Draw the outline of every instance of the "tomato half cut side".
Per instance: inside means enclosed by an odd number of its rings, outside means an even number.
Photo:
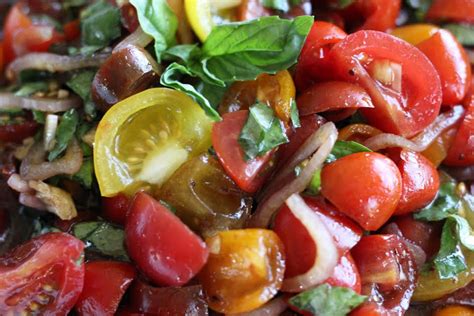
[[[66,315],[72,308],[76,302],[83,288],[84,274],[83,254],[84,244],[78,239],[68,234],[62,233],[48,233],[32,239],[28,242],[14,249],[0,258],[0,315],[28,313],[57,314]]]
[[[437,71],[427,57],[420,51],[411,45],[386,33],[374,31],[359,31],[348,36],[331,49],[330,54],[335,70],[341,78],[351,82],[359,83],[371,97],[375,108],[361,110],[362,114],[366,117],[370,124],[386,132],[393,133],[407,137],[414,136],[433,122],[439,113],[442,99],[441,85]]]

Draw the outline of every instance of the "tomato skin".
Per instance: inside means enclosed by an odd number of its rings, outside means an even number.
[[[439,176],[435,166],[426,158],[419,153],[403,149],[392,156],[400,171],[402,178],[402,193],[395,215],[403,215],[417,210],[429,204],[435,197],[439,188]]]
[[[472,102],[467,109],[465,116],[455,136],[446,158],[443,162],[444,164],[452,166],[468,166],[474,164],[474,102]]]
[[[469,59],[464,49],[454,36],[448,31],[441,29],[432,36],[416,46],[430,59],[436,69],[440,77],[443,95],[442,105],[454,105],[459,103],[465,96],[469,88],[471,79],[471,69]]]
[[[24,139],[30,137],[34,136],[39,126],[34,120],[28,120],[24,122],[17,124],[12,124],[0,126],[0,141],[5,142],[21,143]]]
[[[359,273],[355,264],[354,260],[348,251],[344,256],[342,256],[338,264],[334,269],[333,275],[324,282],[332,286],[345,287],[349,288],[359,294],[361,293],[361,281]]]
[[[369,153],[356,153],[340,158],[333,162],[323,167],[321,175],[321,193],[340,211],[354,220],[366,230],[376,230],[382,226],[390,217],[394,212],[400,199],[402,191],[402,181],[400,173],[394,162],[381,154],[371,152]]]
[[[219,160],[226,172],[243,191],[250,193],[255,193],[262,185],[268,175],[270,161],[273,157],[273,150],[260,157],[257,157],[246,162],[244,158],[244,153],[238,141],[240,133],[247,119],[249,111],[244,110],[225,114],[222,116],[223,120],[221,122],[215,123],[212,129],[212,143]]]
[[[363,16],[365,20],[362,25],[358,27],[358,30],[371,30],[382,31],[384,32],[391,28],[395,27],[397,18],[399,14],[401,5],[401,0],[357,0],[347,9],[352,13],[356,15],[357,13]]]
[[[102,197],[102,213],[105,218],[110,221],[121,225],[125,225],[128,210],[131,202],[129,197],[122,193],[120,193],[115,196],[111,197]]]
[[[55,314],[66,315],[73,307],[82,291],[84,279],[84,266],[82,260],[84,245],[80,240],[68,234],[62,233],[48,233],[32,239],[25,244],[19,246],[0,258],[0,313],[4,315],[14,312],[20,313],[34,307],[31,300],[35,299],[37,308],[36,312],[43,314]],[[39,305],[39,295],[45,295],[48,299],[47,305]]]
[[[80,30],[80,21],[81,20],[78,19],[70,21],[63,26],[65,38],[68,41],[72,41],[78,39],[80,36],[81,31]]]
[[[208,256],[206,244],[174,215],[161,204],[145,193],[139,192],[135,197],[130,207],[125,227],[126,241],[127,248],[130,256],[141,270],[154,282],[161,285],[178,286],[187,283],[204,265]]]
[[[0,77],[3,76],[3,70],[4,58],[3,54],[4,55],[3,41],[0,41]]]
[[[450,21],[461,22],[474,23],[474,3],[470,0],[434,0],[427,13],[426,18],[430,20],[443,21]]]
[[[386,309],[374,302],[366,302],[354,310],[348,315],[352,316],[391,316],[389,312]]]
[[[124,262],[102,261],[94,261],[85,264],[85,268],[84,287],[75,308],[79,315],[113,315],[116,311],[119,304],[125,292],[136,275],[135,270],[132,265]]]
[[[414,136],[434,121],[438,114],[441,106],[442,96],[441,84],[436,70],[426,56],[420,51],[404,41],[385,33],[374,31],[360,31],[349,35],[342,41],[334,45],[330,52],[331,59],[340,79],[358,83],[364,88],[371,97],[376,108],[361,110],[362,114],[366,117],[370,124],[384,131],[408,137]],[[369,65],[378,60],[387,60],[402,65],[402,89],[401,94],[389,88],[383,88],[365,71],[360,70],[360,64],[369,61]],[[363,56],[367,57],[359,62],[354,56]],[[425,78],[431,78],[428,82]]]

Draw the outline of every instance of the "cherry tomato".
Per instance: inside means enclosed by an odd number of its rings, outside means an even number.
[[[422,155],[426,157],[427,159],[431,161],[434,166],[438,167],[447,156],[450,148],[454,140],[454,138],[457,132],[457,126],[452,127],[447,129],[438,136],[435,140],[427,149],[422,152]]]
[[[359,83],[371,97],[376,108],[370,109],[361,109],[362,113],[368,120],[370,124],[384,131],[410,137],[421,131],[434,121],[439,112],[442,98],[441,84],[436,70],[426,56],[413,46],[388,34],[374,31],[359,31],[348,36],[331,49],[330,54],[334,66],[340,77],[346,80]],[[431,78],[427,82],[426,78]]]
[[[63,28],[65,37],[66,41],[73,41],[79,38],[80,36],[80,19],[76,19],[64,24]]]
[[[3,70],[4,58],[3,54],[4,56],[3,49],[4,51],[3,46],[4,46],[2,41],[0,41],[0,77],[3,76]]]
[[[346,287],[351,289],[357,293],[361,294],[361,282],[360,275],[355,264],[354,260],[348,251],[344,256],[342,256],[338,264],[334,269],[333,275],[324,282],[332,286]]]
[[[351,316],[391,316],[391,314],[382,306],[381,306],[374,302],[365,302],[349,314]]]
[[[313,82],[318,82],[327,80],[332,78],[330,62],[327,57],[328,52],[331,47],[346,37],[346,33],[342,29],[335,25],[327,22],[319,21],[315,21],[309,33],[301,52],[296,69],[295,79],[297,87],[300,91],[303,91],[312,85]]]
[[[455,166],[469,166],[474,164],[474,102],[468,107],[464,118],[455,136],[452,144],[449,150],[446,159],[442,162],[445,164]]]
[[[470,0],[434,0],[431,6],[426,15],[426,18],[430,20],[441,21],[448,21],[474,23],[474,2]]]
[[[369,296],[369,302],[363,304],[371,304],[375,302],[392,315],[402,315],[408,309],[410,300],[415,288],[416,276],[415,262],[411,253],[402,242],[401,238],[396,235],[372,235],[362,237],[361,241],[353,248],[351,252],[355,261],[361,277],[362,283],[362,293]]]
[[[262,156],[246,161],[244,157],[244,153],[238,141],[239,136],[248,116],[248,111],[243,110],[225,114],[222,121],[215,123],[212,129],[212,144],[221,163],[224,169],[239,187],[243,190],[249,193],[255,193],[261,186],[267,177],[271,166],[270,163],[273,157],[273,150]]]
[[[457,305],[450,305],[452,306],[448,306],[437,309],[433,315],[434,316],[470,316],[474,315],[474,309],[473,307]]]
[[[351,6],[346,9],[346,15],[347,17],[346,22],[359,23],[358,30],[369,30],[386,31],[396,26],[396,20],[400,12],[401,0],[356,0]],[[355,20],[354,22],[354,18],[362,18],[362,22]]]
[[[417,45],[422,42],[430,38],[437,32],[441,29],[438,26],[431,24],[416,23],[416,24],[407,25],[398,27],[390,31],[390,35],[391,34],[408,42],[413,45]]]
[[[208,251],[204,242],[186,226],[172,213],[161,204],[145,193],[139,192],[135,197],[130,207],[125,227],[126,243],[129,255],[135,262],[140,270],[155,283],[165,285],[174,286],[183,285],[193,278],[206,262],[208,255]]]
[[[448,31],[440,29],[433,36],[417,45],[417,46],[430,60],[438,72],[441,81],[443,96],[443,105],[454,105],[459,103],[465,96],[469,88],[471,79],[471,69],[469,59],[464,49],[454,36]]]
[[[399,170],[393,161],[381,154],[369,152],[371,153],[356,153],[340,158],[333,162],[323,167],[321,175],[321,193],[342,212],[350,217],[361,225],[365,230],[376,230],[382,226],[390,217],[394,212],[400,199],[402,191],[402,179]]]
[[[354,141],[362,143],[369,138],[377,135],[383,132],[378,129],[366,124],[352,124],[343,128],[339,131],[338,138],[339,140],[350,141]]]
[[[137,12],[135,8],[132,4],[128,3],[124,3],[120,8],[121,18],[122,25],[131,33],[135,31],[139,25],[138,17]]]
[[[439,177],[436,168],[429,160],[419,153],[403,149],[404,150],[397,150],[390,156],[398,166],[402,177],[402,194],[395,215],[400,215],[412,212],[425,206],[431,202],[435,197],[439,188]]]
[[[25,244],[19,246],[0,258],[0,311],[1,315],[18,314],[55,314],[66,315],[72,308],[76,302],[83,288],[84,274],[83,254],[84,244],[73,236],[63,233],[49,233],[32,239]]]
[[[16,123],[5,125],[0,125],[0,141],[5,142],[9,142],[20,143],[26,138],[34,136],[37,130],[39,125],[35,121],[27,119],[20,123]]]
[[[113,315],[116,311],[119,304],[125,292],[135,277],[136,273],[132,265],[123,262],[103,261],[93,261],[85,264],[85,268],[84,287],[75,308],[79,315]]]
[[[120,193],[112,197],[102,197],[102,213],[105,218],[110,221],[122,225],[124,225],[126,221],[127,212],[130,205],[130,199],[126,194]]]
[[[236,230],[222,231],[206,240],[210,253],[208,262],[199,275],[200,280],[208,300],[209,305],[212,309],[221,313],[239,313],[249,311],[260,307],[276,295],[282,284],[285,267],[285,259],[282,242],[273,231],[262,229],[247,229],[243,230]]]

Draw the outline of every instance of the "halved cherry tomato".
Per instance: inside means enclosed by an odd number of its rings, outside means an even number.
[[[388,34],[374,31],[359,31],[348,36],[331,49],[330,54],[334,66],[340,77],[349,81],[358,82],[367,92],[371,96],[375,109],[361,109],[362,113],[372,125],[384,131],[410,137],[416,134],[433,122],[439,113],[442,97],[441,84],[436,70],[426,56],[416,48],[407,43]],[[368,73],[367,69],[372,72],[372,78]],[[427,82],[426,78],[431,78]]]
[[[0,314],[4,315],[15,314],[55,314],[66,315],[72,308],[76,302],[83,288],[84,274],[83,254],[84,244],[76,238],[68,234],[62,233],[49,233],[32,239],[25,244],[19,246],[0,258]]]
[[[361,279],[354,260],[349,251],[346,254],[342,256],[339,262],[334,269],[333,275],[324,282],[332,286],[346,287],[351,289],[357,293],[361,294]]]
[[[64,24],[63,28],[64,32],[65,38],[68,41],[72,41],[78,39],[80,36],[80,21],[81,20],[77,19]]]
[[[276,295],[282,284],[285,267],[284,247],[278,236],[272,230],[258,229],[236,230],[222,231],[212,237],[206,239],[210,254],[208,262],[199,275],[200,280],[208,300],[209,305],[213,310],[223,313],[237,313],[246,312],[260,307]]]
[[[470,0],[434,0],[428,11],[426,15],[426,19],[438,21],[448,21],[474,23],[474,2]]]
[[[443,95],[442,105],[454,105],[459,103],[465,96],[471,84],[471,68],[469,58],[464,49],[454,36],[448,31],[441,29],[433,35],[433,36],[417,45],[417,46],[430,60],[436,69],[440,77]]]
[[[299,113],[301,116],[328,111],[343,109],[374,108],[374,107],[368,94],[360,86],[346,82],[338,81],[327,81],[329,82],[317,83],[305,90],[298,98],[297,102]]]
[[[366,124],[352,124],[345,127],[339,131],[338,138],[340,140],[350,141],[354,141],[362,143],[369,138],[377,135],[383,132],[378,129]]]
[[[375,303],[381,307],[381,311],[385,310],[389,315],[402,315],[408,309],[410,300],[413,294],[415,288],[416,276],[416,269],[414,260],[412,254],[397,235],[371,235],[362,237],[361,241],[353,248],[351,252],[361,276],[362,282],[362,293],[369,296],[369,302],[365,303],[361,308],[363,311],[365,304],[371,304]]]
[[[131,33],[135,31],[139,25],[138,17],[137,12],[135,8],[132,4],[128,3],[124,3],[120,8],[121,18],[122,25]]]
[[[0,125],[0,141],[5,142],[21,143],[25,138],[31,137],[35,135],[37,130],[39,126],[37,122],[27,119],[20,123],[16,123],[5,125]]]
[[[312,83],[328,80],[333,78],[331,71],[330,62],[327,57],[328,52],[331,47],[346,37],[347,35],[342,29],[335,25],[324,21],[315,21],[309,33],[301,52],[296,69],[295,79],[297,87],[301,92],[312,85]]]
[[[3,46],[4,46],[2,41],[0,41],[0,77],[3,76],[3,70],[4,58],[3,54],[4,56],[3,49],[4,51]]]
[[[345,15],[347,18],[345,23],[356,24],[358,30],[369,30],[386,31],[394,27],[396,23],[396,20],[399,14],[401,5],[401,0],[357,0],[345,10]],[[362,18],[361,22],[356,20]]]
[[[127,213],[131,202],[129,197],[123,193],[119,193],[118,195],[111,197],[102,197],[102,208],[101,208],[103,216],[108,220],[117,224],[124,225],[126,221]]]
[[[185,284],[196,275],[206,262],[208,255],[208,251],[204,242],[185,225],[170,211],[161,204],[145,193],[139,192],[135,197],[130,207],[125,228],[126,242],[129,255],[135,262],[140,270],[155,283],[162,285],[176,286]]]
[[[381,154],[369,152],[371,153],[356,153],[340,158],[322,168],[321,179],[322,184],[321,189],[322,194],[342,212],[350,217],[361,225],[365,230],[376,230],[382,226],[390,217],[394,212],[400,199],[402,192],[402,179],[399,170],[393,161]]]
[[[468,166],[474,164],[474,102],[468,107],[464,118],[458,130],[451,146],[449,150],[446,159],[442,162],[445,164],[455,166]]]
[[[443,307],[436,310],[433,316],[473,316],[474,314],[474,309],[473,307],[458,305],[451,305],[449,306]]]
[[[398,166],[402,177],[402,194],[394,215],[401,215],[415,211],[429,204],[435,197],[439,188],[439,177],[436,168],[429,160],[419,153],[403,149],[394,151],[390,156]]]
[[[421,153],[424,156],[435,166],[438,167],[447,156],[448,155],[448,151],[452,144],[455,136],[457,132],[457,127],[455,126],[450,128],[449,128],[442,132],[428,148]]]
[[[212,143],[216,153],[224,169],[239,187],[243,190],[249,193],[255,193],[261,186],[269,174],[271,166],[271,161],[274,155],[272,150],[262,156],[246,161],[244,157],[244,153],[238,141],[242,129],[248,117],[248,110],[240,110],[242,111],[233,112],[223,115],[223,120],[214,124],[212,131]]]
[[[132,265],[124,262],[104,261],[93,261],[85,264],[85,268],[84,287],[75,308],[79,315],[113,315],[116,311],[119,304],[125,292],[135,277],[136,273]]]
[[[397,27],[389,32],[392,35],[402,39],[408,42],[413,45],[417,45],[422,42],[430,38],[440,29],[438,25],[418,23],[414,24]]]

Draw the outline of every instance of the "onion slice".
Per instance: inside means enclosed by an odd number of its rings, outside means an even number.
[[[419,152],[423,151],[429,147],[442,132],[456,124],[463,116],[465,112],[464,108],[459,105],[452,108],[452,109],[439,115],[434,122],[429,125],[422,133],[411,139],[407,139],[398,135],[387,133],[377,135],[370,138],[364,142],[365,146],[374,151],[378,151],[386,148],[395,147],[400,147]]]
[[[46,98],[24,97],[18,96],[12,93],[4,92],[0,92],[0,110],[21,109],[32,110],[36,110],[44,112],[52,113],[63,112],[73,108],[79,107],[82,103],[82,101],[79,97],[75,96],[71,96],[67,98],[62,99],[52,98]]]
[[[275,316],[279,315],[285,311],[288,306],[288,305],[285,301],[282,296],[279,297],[274,299],[257,309],[253,310],[249,312],[240,313],[236,314],[232,314],[232,316]]]
[[[289,278],[284,280],[282,286],[282,291],[291,292],[300,292],[308,289],[322,282],[331,276],[339,260],[339,254],[332,236],[318,215],[312,211],[299,194],[293,194],[285,201],[293,215],[304,225],[315,244],[317,250],[317,254],[313,266],[306,272],[300,275]]]
[[[284,168],[278,172],[277,176],[271,181],[269,186],[264,191],[262,195],[262,200],[255,213],[249,221],[248,226],[255,227],[267,227],[274,213],[284,202],[292,194],[304,191],[312,179],[314,172],[321,168],[327,157],[330,153],[337,139],[337,130],[333,122],[328,122],[322,126],[316,131],[303,143]],[[309,157],[313,155],[301,172],[299,176],[295,176],[294,168]]]
[[[116,45],[112,52],[113,53],[122,49],[130,45],[137,46],[143,48],[147,46],[153,39],[152,37],[144,32],[140,26],[138,26],[136,30],[132,33],[126,37],[120,42]]]

